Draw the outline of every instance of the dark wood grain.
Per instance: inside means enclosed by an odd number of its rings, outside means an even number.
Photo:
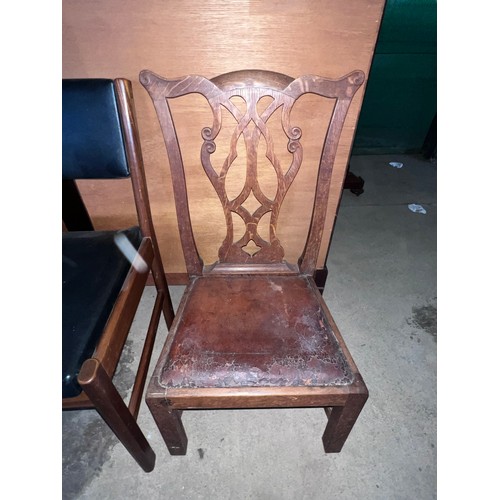
[[[162,309],[168,328],[173,320],[174,314],[158,244],[154,227],[144,169],[144,165],[132,90],[131,81],[124,79],[115,79],[114,84],[120,110],[120,117],[127,158],[130,169],[130,173],[136,209],[141,230],[144,236],[151,238],[155,256],[152,262],[152,269],[153,277],[157,290],[162,293],[163,299]]]
[[[340,452],[358,417],[368,397],[368,393],[362,393],[349,395],[343,406],[335,406],[330,408],[328,414],[328,423],[322,438],[325,452],[328,453],[336,453]]]
[[[122,288],[117,298],[113,309],[95,351],[94,356],[99,359],[107,373],[112,377],[116,368],[133,320],[144,289],[148,273],[140,272],[132,266],[126,278]],[[153,259],[153,250],[151,241],[148,237],[142,241],[137,254],[150,266]]]
[[[129,452],[146,473],[153,470],[155,462],[155,455],[145,437],[112,382],[111,378],[98,360],[93,358],[85,361],[83,365],[78,378],[79,383],[93,403],[96,409]]]
[[[137,382],[135,383],[131,393],[128,407],[134,418],[137,419],[146,380],[147,372],[149,367],[160,318],[164,301],[163,292],[158,292],[154,305],[143,348],[136,375]]]
[[[197,389],[168,389],[168,402],[171,408],[176,409],[220,409],[257,408],[286,408],[309,407],[323,407],[327,405],[336,405],[343,406],[348,398],[348,388],[344,391],[340,390],[333,392],[331,388],[312,387],[307,389],[301,388],[271,388],[261,387],[255,388],[209,389],[205,388]]]
[[[181,419],[182,411],[175,409],[162,396],[158,397],[158,388],[155,384],[155,379],[153,379],[148,388],[148,394],[146,398],[146,402],[152,414],[164,441],[168,448],[171,455],[186,455],[188,439],[185,432]]]

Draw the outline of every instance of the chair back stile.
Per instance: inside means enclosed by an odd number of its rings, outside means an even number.
[[[143,158],[137,123],[131,81],[119,78],[114,81],[114,85],[118,103],[121,112],[120,116],[125,150],[130,169],[130,174],[135,204],[139,223],[143,236],[151,238],[155,255],[152,265],[153,277],[158,291],[164,293],[163,312],[169,328],[173,320],[173,310],[160,252],[154,227],[145,175]]]

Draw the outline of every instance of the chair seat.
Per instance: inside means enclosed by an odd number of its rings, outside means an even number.
[[[172,332],[174,336],[169,353],[160,375],[160,382],[164,387],[181,388],[210,388],[270,386],[333,386],[350,384],[354,378],[339,344],[312,279],[305,276],[207,276],[195,278],[186,291]]]
[[[80,395],[81,389],[76,379],[80,368],[84,360],[92,356],[130,267],[129,262],[114,243],[115,231],[93,231],[89,232],[63,232],[62,249],[63,264],[62,269],[63,284],[62,289],[62,391],[63,399]],[[139,227],[133,227],[121,232],[125,234],[134,246],[138,249],[141,239],[141,233]]]

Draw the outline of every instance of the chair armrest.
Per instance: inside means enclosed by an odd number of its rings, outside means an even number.
[[[139,303],[147,280],[153,259],[154,253],[151,238],[143,238],[138,250],[138,254],[146,263],[148,267],[148,272],[139,272],[135,266],[131,266],[107,323],[101,339],[97,347],[93,357],[99,360],[110,377],[112,377],[118,363],[122,350]]]

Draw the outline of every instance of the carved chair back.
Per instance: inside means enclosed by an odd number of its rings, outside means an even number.
[[[295,79],[279,73],[256,70],[238,71],[221,75],[210,80],[200,76],[192,75],[177,79],[167,79],[145,70],[140,73],[140,79],[153,101],[163,134],[170,165],[181,241],[189,275],[194,276],[205,273],[258,272],[297,273],[312,275],[316,269],[327,209],[333,165],[342,129],[352,98],[365,79],[362,71],[356,71],[336,80],[309,75]],[[185,174],[181,151],[168,101],[192,93],[202,94],[208,102],[214,118],[211,125],[201,129],[200,163],[222,203],[226,226],[226,236],[219,249],[217,262],[210,267],[204,266],[196,247],[189,211]],[[297,264],[284,262],[284,250],[277,236],[278,220],[283,201],[302,164],[303,150],[301,142],[302,130],[292,122],[291,112],[297,100],[307,92],[334,100],[333,111],[325,134],[318,172],[311,220],[304,250]],[[242,140],[246,154],[245,178],[241,191],[235,196],[229,195],[226,183],[229,171],[235,164]],[[213,165],[212,156],[217,149],[219,134],[227,111],[234,118],[228,151],[221,165]],[[275,113],[279,113],[290,159],[285,165],[275,151],[275,139],[267,123]],[[277,182],[274,194],[263,189],[259,180],[259,151],[265,151],[265,157],[274,170]],[[243,236],[236,240],[234,228],[234,217],[241,218],[245,227]],[[258,201],[256,210],[244,205],[252,195]],[[268,228],[262,229],[263,216],[270,213]],[[265,141],[265,148],[259,147],[260,141]]]

